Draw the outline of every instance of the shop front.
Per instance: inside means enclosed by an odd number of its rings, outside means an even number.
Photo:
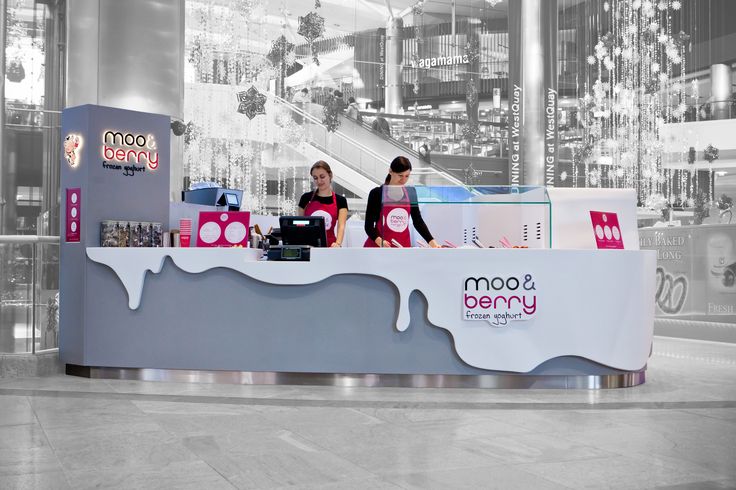
[[[263,249],[242,247],[158,247],[156,240],[133,247],[102,246],[101,224],[112,219],[133,223],[158,223],[173,229],[168,198],[168,117],[93,106],[66,109],[62,130],[70,145],[62,160],[62,190],[67,198],[62,220],[61,267],[60,355],[69,373],[91,376],[151,379],[205,379],[252,383],[327,383],[357,385],[598,388],[631,386],[643,383],[652,340],[655,252],[638,250],[633,191],[529,188],[417,187],[416,203],[442,248],[422,248],[418,237],[400,249],[363,249],[361,226],[349,225],[345,249],[312,248],[308,260],[264,260]],[[232,237],[227,212],[220,211],[208,223],[192,223],[192,245],[216,236]],[[250,224],[274,218],[249,216]],[[400,224],[396,215],[386,226]]]

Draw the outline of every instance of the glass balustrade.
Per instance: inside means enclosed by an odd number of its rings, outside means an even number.
[[[58,287],[59,265],[59,238],[38,236],[7,236],[0,236],[0,353],[33,353],[58,347],[58,322],[59,302]]]

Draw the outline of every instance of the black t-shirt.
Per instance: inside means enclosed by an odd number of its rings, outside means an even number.
[[[298,207],[304,210],[310,201],[313,200],[326,205],[329,205],[333,203],[332,195],[324,197],[314,195],[314,192],[307,192],[302,195],[299,201]],[[341,195],[334,194],[336,198],[338,211],[341,209],[348,209],[347,201],[345,197]]]
[[[369,238],[374,241],[379,235],[377,227],[382,207],[383,186],[372,189],[369,194],[366,208],[365,227],[365,231]],[[406,189],[410,203],[410,213],[414,227],[426,242],[430,242],[433,238],[427,226],[422,217],[417,204],[417,195],[416,191],[413,187],[407,186]]]

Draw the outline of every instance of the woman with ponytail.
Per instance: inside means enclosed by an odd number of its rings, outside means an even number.
[[[343,196],[336,195],[332,188],[332,171],[326,162],[319,160],[311,167],[310,174],[316,186],[314,191],[303,194],[299,201],[299,216],[320,216],[324,218],[327,241],[329,247],[341,247],[343,242],[348,212],[347,199]]]
[[[410,160],[404,156],[398,156],[391,163],[389,172],[383,185],[370,191],[366,208],[365,231],[368,237],[363,247],[411,247],[411,240],[408,225],[410,216],[416,230],[429,245],[434,248],[439,248],[439,244],[434,240],[425,223],[418,208],[416,190],[411,187],[405,187],[411,173],[412,167]]]

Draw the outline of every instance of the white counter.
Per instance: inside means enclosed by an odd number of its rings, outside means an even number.
[[[267,262],[257,260],[257,251],[248,249],[199,249],[167,248],[137,249],[87,248],[87,255],[91,261],[111,267],[124,286],[131,313],[139,307],[146,290],[147,272],[160,273],[168,256],[178,269],[190,274],[205,275],[217,268],[230,269],[260,282],[282,286],[315,284],[342,275],[376,276],[390,282],[398,292],[398,306],[395,316],[396,336],[410,326],[409,295],[416,290],[423,294],[427,302],[428,323],[450,332],[457,356],[468,365],[485,370],[526,373],[552,358],[574,355],[616,369],[634,371],[644,369],[650,353],[653,326],[656,256],[652,251],[622,250],[474,249],[313,249],[310,262]],[[534,305],[529,319],[518,321],[467,321],[462,311],[474,301],[464,299],[466,285],[475,287],[475,281],[467,282],[467,278],[488,278],[516,278],[534,288],[525,292]],[[203,291],[200,304],[187,304],[193,308],[207,308],[212,294]],[[314,305],[306,315],[317,315],[326,305]],[[364,319],[356,317],[344,321],[360,324]],[[291,298],[284,306],[296,306]],[[362,301],[359,297],[339,301]],[[175,295],[176,285],[167,288]],[[485,282],[481,280],[479,289],[485,289]],[[491,289],[489,296],[500,293]],[[93,323],[105,320],[95,317]],[[350,372],[350,365],[342,372]]]

